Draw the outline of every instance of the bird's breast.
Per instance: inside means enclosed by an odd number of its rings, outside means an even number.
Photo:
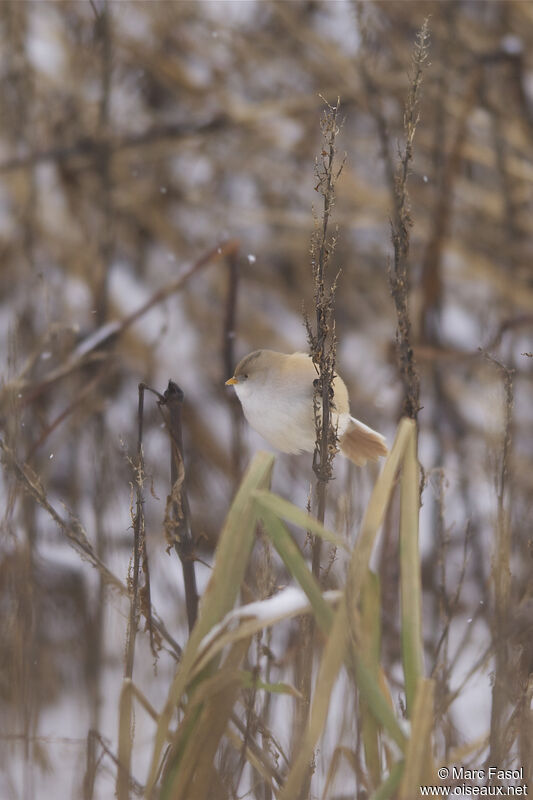
[[[284,394],[280,391],[265,390],[260,391],[246,392],[238,392],[244,414],[250,426],[275,448],[286,453],[297,453],[303,451],[310,451],[314,450],[315,430],[312,401],[309,397],[292,394]]]

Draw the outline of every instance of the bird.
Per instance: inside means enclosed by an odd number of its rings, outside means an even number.
[[[310,356],[302,352],[286,354],[266,349],[261,349],[250,353],[238,363],[231,378],[226,381],[226,386],[233,386],[240,402],[246,419],[252,428],[257,432],[272,446],[283,453],[313,452],[315,448],[316,432],[314,405],[314,395],[317,372]],[[336,431],[341,453],[358,466],[363,466],[368,461],[375,461],[388,453],[385,438],[378,432],[351,416],[347,387],[340,376],[335,375],[333,382],[333,395],[331,409],[332,426]]]

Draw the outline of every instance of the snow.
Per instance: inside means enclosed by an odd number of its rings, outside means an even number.
[[[214,626],[201,642],[200,649],[204,649],[225,630],[232,627],[232,623],[252,618],[264,621],[266,624],[274,620],[278,621],[284,618],[307,612],[311,606],[306,594],[299,587],[287,587],[268,599],[257,601],[235,608],[224,617],[221,622]],[[323,596],[326,601],[332,603],[340,599],[342,592],[333,590],[324,592]]]

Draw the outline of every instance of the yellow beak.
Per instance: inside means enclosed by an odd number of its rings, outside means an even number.
[[[238,383],[238,380],[234,377],[232,377],[225,382],[225,385],[234,385]]]

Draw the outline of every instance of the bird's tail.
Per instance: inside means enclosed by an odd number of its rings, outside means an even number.
[[[363,466],[368,460],[375,461],[381,456],[387,455],[388,451],[385,439],[382,435],[350,416],[350,420],[346,429],[340,439],[340,449],[342,453],[354,463],[359,466]]]

